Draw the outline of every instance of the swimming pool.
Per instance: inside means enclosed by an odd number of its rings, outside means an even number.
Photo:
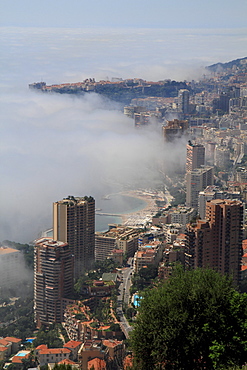
[[[142,297],[137,294],[134,294],[133,302],[134,306],[135,307],[139,307],[140,306],[140,302],[142,298]]]

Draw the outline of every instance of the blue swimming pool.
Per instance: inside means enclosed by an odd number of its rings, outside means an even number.
[[[32,343],[35,339],[36,338],[27,338],[26,343]]]
[[[137,294],[134,294],[134,298],[133,301],[134,307],[139,307],[140,306],[140,302],[142,298],[142,297]]]

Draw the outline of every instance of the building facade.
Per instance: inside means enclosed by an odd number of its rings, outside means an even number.
[[[197,144],[192,144],[190,140],[187,145],[186,167],[186,172],[188,172],[205,165],[205,148],[203,145]]]
[[[203,190],[208,186],[213,185],[214,179],[214,174],[213,167],[208,167],[204,167],[195,169],[190,172],[189,171],[186,175],[186,205],[187,207],[191,207],[197,210],[198,210],[198,200],[199,192]]]
[[[64,310],[73,288],[73,257],[67,243],[55,241],[51,238],[42,238],[36,241],[34,255],[34,316],[37,327],[41,327],[42,324],[58,323],[63,321]]]
[[[178,93],[178,107],[179,111],[180,111],[185,114],[189,113],[189,90],[185,89],[180,89]]]
[[[138,242],[139,232],[135,229],[122,226],[118,226],[112,227],[108,231],[104,232],[96,232],[95,237],[95,259],[101,261],[102,261],[109,257],[111,253],[114,249],[118,249],[122,251],[127,257],[133,257],[134,253],[138,248]]]
[[[182,136],[187,134],[188,125],[188,121],[186,120],[181,120],[175,119],[172,121],[166,121],[166,125],[162,126],[163,135],[165,140],[166,141],[170,142],[174,141],[174,140],[182,137]]]
[[[74,256],[74,276],[76,280],[79,277],[83,271],[91,266],[95,259],[95,201],[93,197],[77,197],[70,196],[53,204],[53,238],[64,242],[68,244],[71,251]]]
[[[206,220],[198,220],[196,224],[192,225],[187,225],[186,233],[185,254],[185,265],[187,269],[202,268],[213,268],[219,272],[233,277],[234,281],[238,284],[240,280],[242,249],[243,204],[239,201],[235,200],[222,200],[218,199],[207,202],[206,211]]]

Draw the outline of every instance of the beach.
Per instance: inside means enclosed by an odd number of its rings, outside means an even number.
[[[115,223],[130,227],[143,227],[152,221],[152,219],[161,208],[166,207],[170,204],[170,194],[167,192],[145,189],[134,190],[122,191],[117,193],[105,195],[98,204],[98,207],[101,207],[96,210],[96,231],[103,231],[107,230],[110,223]],[[115,197],[117,197],[117,203]]]
[[[152,217],[158,212],[159,208],[156,202],[158,200],[164,201],[164,194],[161,192],[152,191],[138,190],[132,190],[130,191],[122,192],[119,194],[130,197],[138,198],[145,201],[147,205],[143,209],[136,211],[120,215],[122,219],[123,226],[140,227],[145,225],[152,220]]]

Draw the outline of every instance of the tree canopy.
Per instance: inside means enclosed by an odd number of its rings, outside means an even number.
[[[247,359],[247,294],[241,294],[235,290],[230,279],[214,271],[200,269],[184,272],[178,268],[169,280],[158,287],[148,291],[144,294],[131,339],[135,360],[138,370],[171,369],[177,370],[194,369],[225,369],[243,365]]]

